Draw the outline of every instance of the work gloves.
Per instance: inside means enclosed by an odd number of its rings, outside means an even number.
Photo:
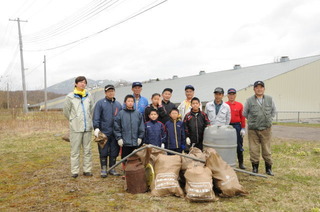
[[[161,145],[161,148],[165,149],[165,144],[163,142]]]
[[[119,139],[118,141],[118,145],[121,147],[122,147],[124,142],[123,143],[123,139]]]
[[[142,142],[142,139],[140,138],[137,139],[138,145],[139,146],[140,146]]]
[[[99,132],[100,132],[99,128],[96,128],[94,131],[94,136],[97,137],[99,136]]]
[[[244,128],[242,128],[240,132],[240,134],[243,138],[244,137],[246,133]]]
[[[191,141],[189,137],[187,137],[186,140],[186,144],[189,145],[191,144]]]

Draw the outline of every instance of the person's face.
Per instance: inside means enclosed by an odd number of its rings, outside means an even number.
[[[153,105],[159,105],[161,100],[160,98],[161,97],[157,95],[155,96],[151,99]]]
[[[165,91],[162,95],[164,101],[170,101],[170,99],[172,95],[172,93],[168,91]]]
[[[236,94],[234,93],[229,93],[228,96],[228,100],[232,102],[235,101],[236,97]]]
[[[127,108],[132,109],[134,105],[134,99],[132,98],[128,98],[125,103]]]
[[[85,80],[81,81],[80,81],[77,83],[75,85],[78,90],[84,90],[85,89],[87,84]]]
[[[115,90],[113,89],[109,89],[105,92],[105,96],[109,99],[113,99],[115,95]]]
[[[186,91],[185,89],[185,94],[187,99],[192,99],[192,98],[194,95],[194,91],[191,89],[187,89]]]
[[[170,116],[173,120],[177,120],[179,115],[179,113],[177,111],[173,110],[172,110],[170,114]]]
[[[254,87],[254,91],[257,96],[262,96],[264,94],[265,88],[261,85],[256,85],[258,86]]]
[[[214,93],[215,100],[218,102],[220,102],[222,99],[223,98],[223,94],[221,93]]]
[[[150,115],[149,113],[149,118],[154,121],[155,120],[159,119],[158,118],[158,116],[157,112],[153,111],[151,111]]]
[[[192,101],[191,106],[193,111],[197,112],[199,110],[200,104],[197,100],[193,100],[195,101]]]
[[[133,93],[136,95],[140,95],[141,91],[142,91],[142,87],[140,86],[136,86],[132,88]]]

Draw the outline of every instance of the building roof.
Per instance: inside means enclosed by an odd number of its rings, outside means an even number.
[[[175,103],[179,103],[185,99],[184,89],[186,85],[193,85],[195,88],[195,96],[199,98],[203,102],[207,102],[213,100],[213,90],[217,87],[222,87],[226,92],[228,88],[234,88],[238,91],[252,86],[255,81],[259,80],[264,81],[294,70],[305,65],[312,63],[320,59],[320,55],[314,56],[290,60],[282,62],[271,63],[221,71],[202,74],[178,78],[159,81],[143,84],[143,89],[141,95],[145,97],[150,101],[151,95],[154,93],[161,93],[164,88],[172,88],[173,90],[171,101]],[[131,86],[122,87],[116,88],[116,99],[122,103],[124,98],[127,94],[132,94]],[[63,101],[64,97],[55,99],[48,102],[48,109],[63,108]],[[95,101],[104,98],[104,92],[102,87],[91,91],[89,91],[93,94]],[[38,105],[42,105],[45,103],[41,103]]]

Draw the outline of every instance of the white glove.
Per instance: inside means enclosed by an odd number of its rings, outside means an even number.
[[[163,142],[161,145],[162,150],[163,149],[165,149],[165,144]]]
[[[139,146],[140,146],[142,142],[142,139],[140,138],[137,139],[138,145]]]
[[[96,128],[94,131],[94,136],[97,137],[98,137],[100,131],[99,128]]]
[[[121,147],[122,147],[124,142],[123,143],[123,139],[119,139],[118,141],[118,145]]]
[[[187,145],[190,145],[191,143],[191,141],[189,137],[187,137],[186,140]]]
[[[243,138],[244,137],[246,133],[244,128],[242,128],[240,132],[240,134]]]

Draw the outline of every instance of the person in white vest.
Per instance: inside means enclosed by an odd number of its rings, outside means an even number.
[[[189,112],[190,112],[192,107],[191,106],[191,101],[194,96],[195,90],[195,88],[191,85],[186,85],[185,88],[185,93],[186,99],[180,103],[180,105],[178,107],[179,113],[181,116],[181,120],[184,120],[185,115]],[[202,110],[202,105],[200,101],[200,107]]]
[[[216,98],[212,101],[207,103],[205,108],[205,112],[208,116],[211,125],[216,125],[220,126],[225,125],[229,125],[231,118],[231,113],[229,105],[224,102],[223,101],[222,99],[224,95],[224,91],[223,88],[219,87],[216,87],[214,91],[214,98]]]

